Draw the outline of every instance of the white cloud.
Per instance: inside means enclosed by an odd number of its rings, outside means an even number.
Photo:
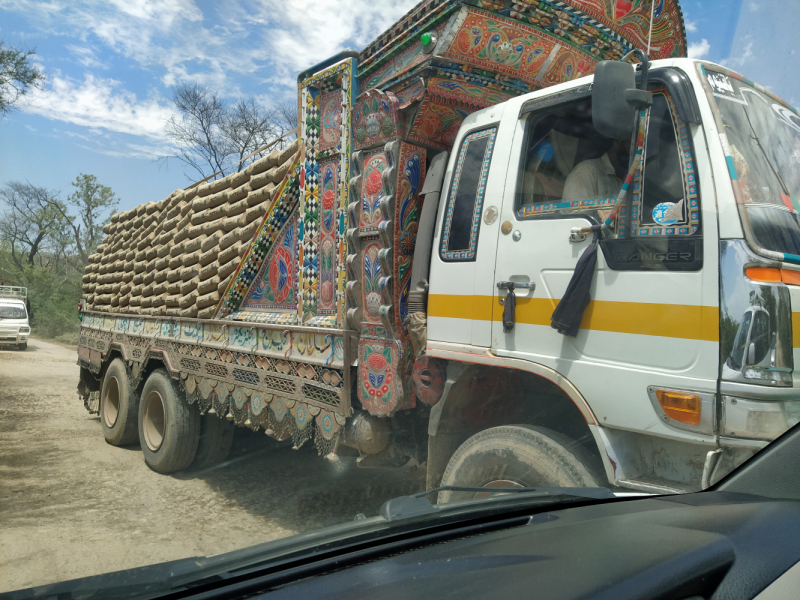
[[[193,0],[53,0],[42,3],[36,0],[0,0],[0,8],[26,15],[32,25],[43,33],[71,36],[83,42],[69,47],[84,66],[92,69],[104,66],[97,46],[105,47],[148,69],[157,68],[163,84],[168,87],[183,82],[195,81],[219,88],[232,96],[239,95],[237,80],[246,75],[260,82],[292,89],[298,72],[334,54],[348,45],[361,49],[416,4],[417,0],[235,0],[221,0],[208,6],[204,15]],[[272,77],[261,71],[273,71]]]
[[[56,74],[49,78],[47,87],[43,90],[31,95],[29,103],[22,107],[23,112],[36,114],[44,117],[90,128],[140,136],[162,142],[164,138],[164,123],[173,113],[173,109],[155,97],[141,100],[135,95],[122,89],[119,82],[112,79],[103,79],[87,74],[82,82]]]
[[[86,71],[66,75],[53,68],[54,56],[36,54],[35,59],[49,66],[47,88],[32,95],[20,108],[25,112],[85,128],[78,133],[60,133],[78,138],[94,151],[112,155],[153,158],[171,153],[171,145],[164,135],[164,123],[173,113],[169,90],[156,85],[150,97],[129,91],[134,83],[103,77],[99,71],[122,65],[147,73],[146,80],[155,75],[165,87],[196,81],[218,89],[230,97],[242,95],[242,87],[265,103],[295,99],[297,73],[347,47],[362,49],[418,2],[414,0],[220,0],[201,11],[192,0],[0,0],[0,9],[25,15],[33,33],[63,39],[64,54],[70,61],[81,65]],[[120,134],[139,136],[135,143],[129,143]]]
[[[94,144],[93,145],[77,144],[77,147],[96,153],[119,158],[135,158],[153,161],[158,160],[173,153],[174,149],[167,145],[154,145],[126,143],[116,144],[112,147]]]
[[[731,55],[727,60],[722,62],[723,65],[736,69],[742,69],[748,61],[754,57],[753,47],[754,43],[751,41],[744,46],[740,55],[738,56]],[[746,40],[751,36],[745,36]]]
[[[697,31],[697,26],[696,22],[688,20],[686,20],[685,23],[685,27],[686,31],[691,32],[693,33]]]
[[[267,41],[274,57],[273,62],[282,70],[296,74],[343,49],[348,42],[360,50],[391,25],[417,3],[413,0],[331,0],[321,3],[316,0],[291,0],[287,2],[276,0],[262,0],[260,9],[250,17],[270,23],[272,30]],[[313,39],[313,43],[304,42]]]
[[[703,38],[700,42],[691,43],[688,48],[688,57],[697,59],[705,56],[709,53],[710,49],[710,45],[707,39]]]
[[[93,48],[71,44],[66,46],[67,49],[75,55],[78,62],[85,67],[89,69],[106,69],[110,68],[108,63],[98,59]]]

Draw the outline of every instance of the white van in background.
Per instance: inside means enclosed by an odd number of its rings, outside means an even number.
[[[11,345],[17,346],[19,350],[27,350],[27,341],[31,331],[27,306],[27,289],[23,287],[11,286],[0,286],[0,346]]]

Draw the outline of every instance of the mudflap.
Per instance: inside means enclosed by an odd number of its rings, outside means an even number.
[[[362,338],[359,342],[358,390],[358,397],[364,409],[374,416],[390,416],[398,410],[409,409],[415,407],[415,398],[410,385],[410,363],[413,355],[403,342],[396,340],[366,339]]]

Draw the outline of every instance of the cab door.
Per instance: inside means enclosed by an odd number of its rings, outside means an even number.
[[[577,189],[569,174],[585,161],[583,176],[590,165],[598,177],[611,177],[606,159],[613,143],[592,130],[590,95],[576,99],[574,92],[560,105],[551,96],[540,110],[535,103],[518,119],[503,200],[496,257],[491,348],[496,355],[527,360],[555,369],[574,384],[588,400],[601,424],[668,435],[665,424],[658,420],[648,398],[648,386],[715,392],[718,366],[718,288],[716,220],[712,185],[707,157],[700,127],[683,123],[665,86],[654,86],[654,103],[642,125],[646,145],[644,167],[637,172],[629,200],[608,240],[601,241],[588,304],[577,337],[564,336],[551,327],[551,315],[568,286],[579,258],[589,247],[593,239],[570,239],[571,230],[604,221],[616,202],[615,196],[564,197],[564,191]],[[514,328],[504,332],[502,317],[509,282],[515,283],[516,307]],[[618,160],[626,171],[632,146],[628,140]],[[705,205],[699,202],[702,188]]]
[[[442,196],[434,234],[431,262],[427,317],[428,321],[427,338],[429,342],[448,345],[452,349],[463,350],[477,347],[487,351],[491,344],[492,324],[492,293],[498,232],[497,220],[502,202],[514,132],[513,120],[510,127],[504,117],[505,103],[471,114],[465,119],[454,144],[449,167],[444,179]]]

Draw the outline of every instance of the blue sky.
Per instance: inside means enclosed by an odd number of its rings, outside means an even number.
[[[232,98],[252,95],[266,103],[295,97],[295,79],[298,72],[348,47],[360,49],[414,5],[418,0],[94,0],[0,0],[0,38],[10,45],[36,48],[36,60],[48,76],[46,88],[0,122],[0,184],[20,179],[69,194],[71,182],[80,172],[94,174],[119,195],[121,210],[162,197],[191,183],[179,162],[160,165],[157,158],[170,153],[170,144],[164,135],[164,122],[172,115],[171,94],[177,83],[197,81],[219,89]],[[796,0],[683,0],[691,54],[724,64],[766,85],[794,105],[800,105],[800,59],[794,48],[800,25],[800,3]]]

